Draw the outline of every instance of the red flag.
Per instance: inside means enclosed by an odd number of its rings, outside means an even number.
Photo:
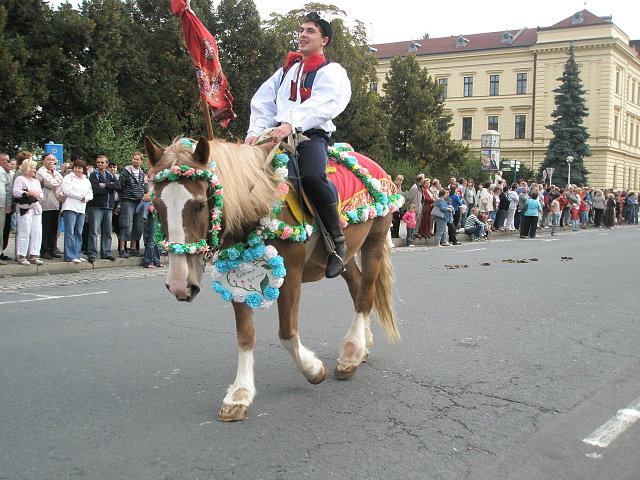
[[[229,121],[237,117],[232,108],[233,97],[227,89],[228,82],[222,70],[219,60],[217,44],[213,37],[196,16],[188,4],[188,0],[172,0],[172,13],[181,20],[185,42],[197,69],[197,78],[202,99],[212,107],[212,116],[222,127],[226,128]]]

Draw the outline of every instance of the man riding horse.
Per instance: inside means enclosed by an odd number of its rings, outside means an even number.
[[[281,68],[258,89],[251,102],[251,113],[250,124],[245,144],[252,145],[256,144],[258,137],[265,129],[273,127],[270,136],[274,145],[295,133],[301,133],[309,139],[299,143],[297,151],[299,159],[301,181],[304,190],[314,207],[317,219],[333,241],[333,249],[328,245],[329,254],[325,274],[329,279],[340,275],[345,269],[343,261],[346,255],[346,247],[339,217],[337,192],[326,176],[327,156],[327,141],[336,128],[332,120],[343,112],[350,100],[351,86],[345,69],[337,63],[328,63],[324,56],[324,47],[330,43],[333,34],[331,24],[314,12],[310,12],[304,19],[299,30],[298,41],[299,53],[293,51],[289,54],[285,65]]]

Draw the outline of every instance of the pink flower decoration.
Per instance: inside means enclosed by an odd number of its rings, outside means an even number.
[[[375,208],[370,207],[369,210],[369,218],[375,218],[376,214],[376,212]]]
[[[286,195],[289,191],[289,187],[286,183],[282,182],[277,185],[277,190],[280,195],[281,196],[282,196]]]
[[[362,175],[366,175],[369,174],[368,168],[367,170],[365,167],[360,167],[360,172]]]
[[[339,218],[339,219],[342,230],[343,229],[347,228],[347,222],[343,216],[341,214]]]
[[[217,220],[219,217],[219,212],[217,209],[212,211],[211,219],[213,220]]]
[[[194,168],[190,168],[186,170],[183,175],[186,176],[190,176],[196,173],[195,169]]]
[[[286,239],[290,237],[293,233],[293,229],[291,227],[287,226],[286,225],[283,229],[281,237],[282,239]]]
[[[179,174],[181,174],[181,170],[179,166],[177,165],[173,165],[170,170],[174,173]]]

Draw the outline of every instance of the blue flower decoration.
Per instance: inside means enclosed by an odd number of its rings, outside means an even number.
[[[255,258],[255,257],[250,249],[248,249],[244,251],[241,258],[242,258],[242,261],[249,263],[253,262]]]
[[[227,250],[228,252],[228,256],[229,260],[235,260],[239,258],[240,257],[240,253],[237,249],[232,247]]]
[[[230,291],[227,289],[221,288],[222,291],[220,292],[223,299],[223,300],[227,301],[231,301],[233,297],[231,291]]]
[[[357,213],[358,212],[352,211],[348,211],[347,214],[348,219],[351,221],[355,222],[358,220]]]
[[[278,288],[268,287],[266,287],[264,291],[264,298],[268,300],[274,300],[278,298],[280,292]]]
[[[261,244],[258,245],[250,249],[253,255],[254,259],[258,258],[263,257],[265,249],[265,245],[261,243]]]
[[[248,295],[247,296],[245,300],[246,304],[252,308],[256,308],[259,307],[262,302],[262,298],[259,294],[253,293],[252,293]]]
[[[283,265],[282,267],[277,267],[272,270],[272,275],[276,278],[282,278],[286,276],[286,270]]]
[[[277,256],[269,260],[268,261],[269,267],[270,265],[273,269],[284,266],[283,258],[279,255],[277,255]]]

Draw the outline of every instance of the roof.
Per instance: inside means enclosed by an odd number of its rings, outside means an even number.
[[[584,9],[549,27],[525,28],[518,30],[509,30],[505,32],[495,32],[463,35],[437,38],[433,38],[372,45],[376,50],[375,54],[380,59],[393,58],[397,53],[403,56],[408,53],[412,53],[417,56],[492,49],[504,49],[534,45],[537,40],[537,30],[561,28],[569,28],[592,25],[611,23],[611,17],[599,17]],[[640,50],[640,40],[629,42],[636,50]],[[419,48],[414,51],[409,51],[410,44],[418,44]],[[503,37],[512,35],[511,42],[504,42]]]
[[[412,53],[417,56],[476,50],[503,48],[509,48],[533,45],[536,41],[536,29],[525,29],[519,30],[509,30],[508,32],[514,39],[511,44],[501,42],[505,32],[497,32],[463,35],[447,37],[423,39],[417,40],[372,45],[373,48],[377,49],[376,56],[379,58],[388,58],[393,57],[397,54],[404,55],[408,54],[409,44],[413,42],[420,45],[418,49]],[[457,42],[461,38],[468,41],[464,47],[456,47]]]
[[[593,14],[584,8],[583,10],[549,27],[541,28],[540,29],[544,29],[563,28],[581,26],[605,24],[606,23],[611,23],[612,18],[611,16],[599,17]]]

